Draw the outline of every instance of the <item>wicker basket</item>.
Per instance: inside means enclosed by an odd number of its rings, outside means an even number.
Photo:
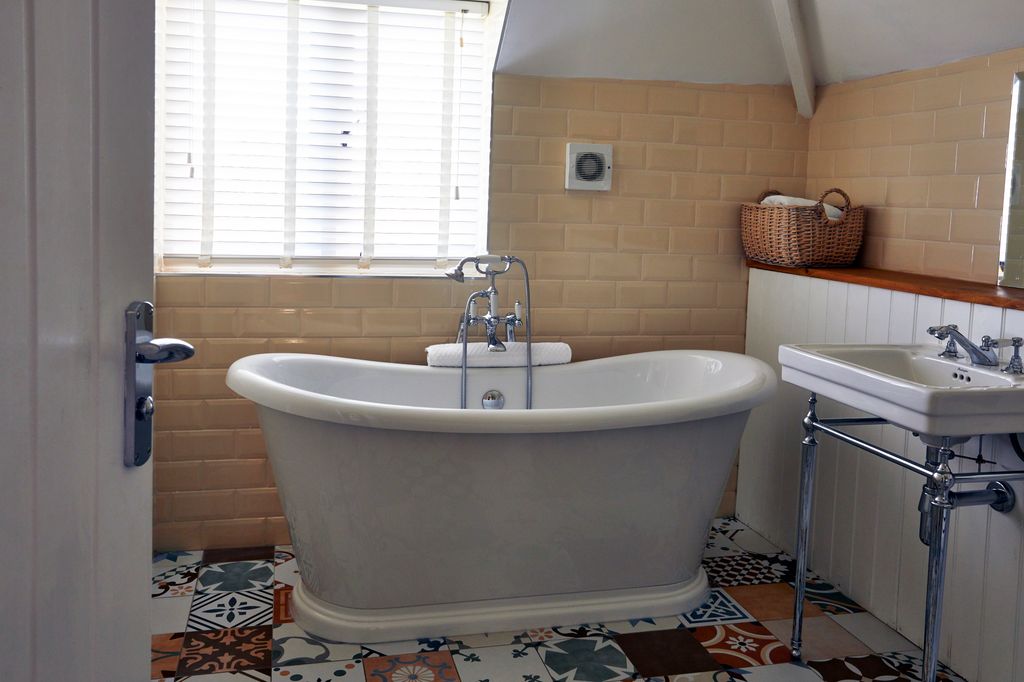
[[[757,203],[743,203],[741,209],[742,243],[747,257],[758,262],[793,267],[836,267],[850,265],[856,260],[862,242],[865,210],[863,206],[852,206],[848,195],[840,189],[832,188],[822,194],[815,206],[762,205],[758,203],[768,196],[781,194],[773,189],[762,193]],[[834,220],[827,217],[823,205],[824,199],[834,192],[844,199],[841,217]]]

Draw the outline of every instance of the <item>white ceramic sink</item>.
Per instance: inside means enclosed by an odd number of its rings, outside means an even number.
[[[958,360],[939,357],[937,346],[861,345],[781,345],[779,355],[783,380],[922,434],[953,437],[1024,431],[1024,376],[1003,374],[998,367],[988,368],[972,366],[966,358]]]

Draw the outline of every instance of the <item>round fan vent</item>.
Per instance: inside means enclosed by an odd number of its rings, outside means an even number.
[[[613,149],[611,144],[599,144],[568,142],[566,146],[565,181],[565,189],[570,190],[595,191],[609,191],[611,186],[613,163]]]
[[[576,179],[590,182],[599,181],[603,179],[605,172],[605,160],[602,154],[592,152],[585,152],[579,154],[576,159],[575,168]]]

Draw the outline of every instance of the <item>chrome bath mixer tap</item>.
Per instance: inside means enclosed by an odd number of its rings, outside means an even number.
[[[481,255],[462,259],[458,265],[446,271],[446,276],[457,282],[465,282],[464,266],[472,262],[479,273],[490,278],[489,288],[473,292],[468,297],[465,309],[460,321],[457,342],[462,344],[462,365],[460,399],[460,408],[466,409],[468,373],[468,329],[476,325],[483,325],[486,333],[488,352],[506,352],[506,345],[497,338],[497,330],[502,323],[506,328],[506,341],[515,342],[515,328],[525,325],[526,335],[526,409],[532,409],[532,334],[530,320],[531,308],[529,276],[525,262],[514,256]],[[522,269],[524,277],[526,304],[526,315],[524,319],[522,305],[519,300],[515,300],[514,311],[502,316],[499,311],[499,293],[495,285],[496,277],[509,271],[514,263]],[[487,312],[483,315],[477,315],[477,299],[487,299]]]

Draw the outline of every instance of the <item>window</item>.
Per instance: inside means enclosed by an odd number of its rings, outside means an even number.
[[[422,267],[445,267],[450,260],[485,251],[491,66],[484,54],[486,3],[448,0],[385,0],[380,6],[329,0],[157,0],[155,219],[158,270],[205,268],[266,272],[270,269],[383,272],[412,263]]]

